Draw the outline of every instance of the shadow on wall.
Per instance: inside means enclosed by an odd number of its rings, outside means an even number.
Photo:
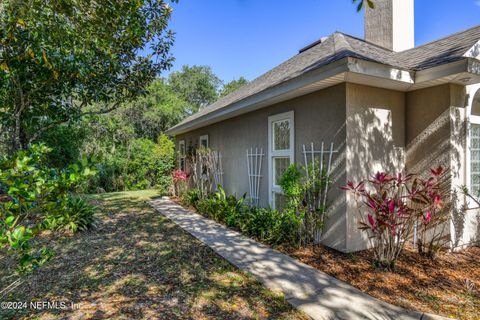
[[[406,168],[408,172],[418,174],[424,177],[428,176],[431,168],[441,166],[445,168],[450,167],[450,159],[449,155],[450,147],[450,110],[447,109],[421,133],[407,145],[406,160]]]
[[[378,171],[384,171],[390,173],[394,173],[401,172],[404,168],[405,158],[403,134],[403,123],[400,123],[400,119],[393,119],[393,111],[389,108],[366,108],[353,110],[347,119],[347,154],[346,158],[347,172],[347,178],[356,184],[363,180],[368,179]],[[368,241],[367,234],[358,229],[358,210],[352,194],[347,194],[347,250],[352,251],[365,249],[368,245]]]
[[[411,141],[407,147],[406,163],[407,171],[410,173],[418,174],[425,178],[430,175],[430,168],[441,166],[444,168],[451,168],[451,157],[453,154],[451,144],[451,111],[448,107],[442,114],[424,129],[415,139]],[[458,218],[464,215],[456,215],[457,219],[452,219],[452,224],[455,225],[454,229],[462,232],[463,221],[458,221]],[[448,184],[451,185],[452,181],[452,174],[455,170],[451,170],[448,179]],[[449,228],[445,228],[445,236],[451,237]],[[458,200],[456,195],[453,195],[452,204]],[[459,159],[457,155],[457,162]]]
[[[460,191],[459,187],[465,184],[465,172],[463,166],[465,162],[466,136],[467,131],[465,117],[465,109],[456,107],[449,107],[407,146],[406,166],[408,172],[419,174],[424,177],[428,176],[431,168],[439,166],[450,169],[449,184],[452,192],[450,222],[451,228],[446,228],[446,232],[445,236],[449,236],[451,240],[451,245],[453,248],[477,241],[480,233],[480,214],[473,212],[469,213],[465,205],[466,201],[465,197]],[[476,224],[476,232],[472,230],[474,234],[469,236],[465,234],[471,231],[466,230],[470,222]]]
[[[466,198],[462,193],[458,192],[458,188],[465,183],[464,177],[465,173],[463,169],[465,161],[466,139],[466,133],[467,131],[465,117],[465,109],[463,108],[450,107],[450,118],[451,132],[450,139],[451,143],[450,158],[451,156],[450,167],[453,193],[452,202],[451,223],[453,230],[451,230],[452,235],[451,239],[453,248],[460,246],[464,242],[465,230],[467,221],[466,216],[468,213],[465,206],[466,202]]]
[[[346,217],[345,213],[346,209],[346,194],[340,187],[346,185],[346,144],[344,140],[341,144],[335,147],[338,152],[333,159],[331,173],[332,186],[330,188],[328,195],[328,207],[325,218],[325,227],[322,234],[322,243],[330,247],[340,250],[345,250],[345,237],[338,235],[342,235],[345,233],[346,223]],[[344,123],[341,130],[345,130],[345,125]]]
[[[404,169],[404,149],[401,142],[394,140],[392,111],[387,109],[374,108],[370,108],[360,113],[356,113],[349,118],[349,132],[348,139],[349,141],[347,159],[347,167],[350,172],[348,173],[350,177],[356,177],[359,181],[370,177],[378,171],[386,171],[392,173],[398,172]]]

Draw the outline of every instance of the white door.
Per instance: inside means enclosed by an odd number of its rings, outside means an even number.
[[[280,208],[283,201],[283,194],[280,186],[279,185],[279,180],[290,164],[294,162],[294,111],[284,113],[275,115],[268,118],[269,158],[269,202],[272,208]]]

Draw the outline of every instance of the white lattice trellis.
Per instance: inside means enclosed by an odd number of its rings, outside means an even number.
[[[194,186],[200,190],[203,195],[207,195],[217,190],[219,185],[223,185],[223,173],[222,156],[221,152],[205,148],[200,148],[190,160],[189,166],[192,171],[192,177]]]
[[[249,182],[249,196],[251,200],[251,206],[259,206],[259,197],[261,180],[262,176],[261,171],[262,173],[262,164],[264,156],[263,148],[250,148],[250,150],[247,150],[247,166]]]
[[[312,141],[308,149],[304,143],[303,148],[304,163],[307,177],[315,175],[315,171],[320,173],[325,172],[325,177],[326,181],[330,180],[332,168],[332,162],[333,154],[338,153],[338,151],[334,150],[334,143],[332,142],[329,149],[325,149],[325,144],[322,140],[320,147],[320,150],[316,150]],[[329,183],[326,183],[321,195],[319,199],[318,207],[326,208],[327,202],[327,198]],[[321,242],[321,230],[317,230],[314,237],[316,242]],[[322,215],[322,220],[324,217]]]

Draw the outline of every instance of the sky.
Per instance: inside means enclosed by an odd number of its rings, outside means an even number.
[[[174,10],[169,28],[176,33],[176,39],[172,51],[175,61],[171,71],[179,70],[184,65],[210,65],[214,73],[226,82],[243,76],[250,81],[298,53],[298,50],[315,41],[336,31],[340,31],[363,39],[363,12],[358,13],[351,0],[193,0],[180,0],[172,5]],[[480,24],[480,0],[415,0],[415,44],[420,45],[468,28]],[[170,72],[164,72],[164,76]]]

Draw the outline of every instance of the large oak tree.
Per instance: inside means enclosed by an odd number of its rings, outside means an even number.
[[[169,67],[173,59],[169,53],[173,40],[173,33],[166,28],[172,11],[167,0],[30,0],[2,0],[0,4],[0,128],[12,150],[22,149],[39,138],[48,129],[88,114],[103,113],[118,108],[120,104],[133,100],[144,93],[146,88],[158,75],[160,71]]]

